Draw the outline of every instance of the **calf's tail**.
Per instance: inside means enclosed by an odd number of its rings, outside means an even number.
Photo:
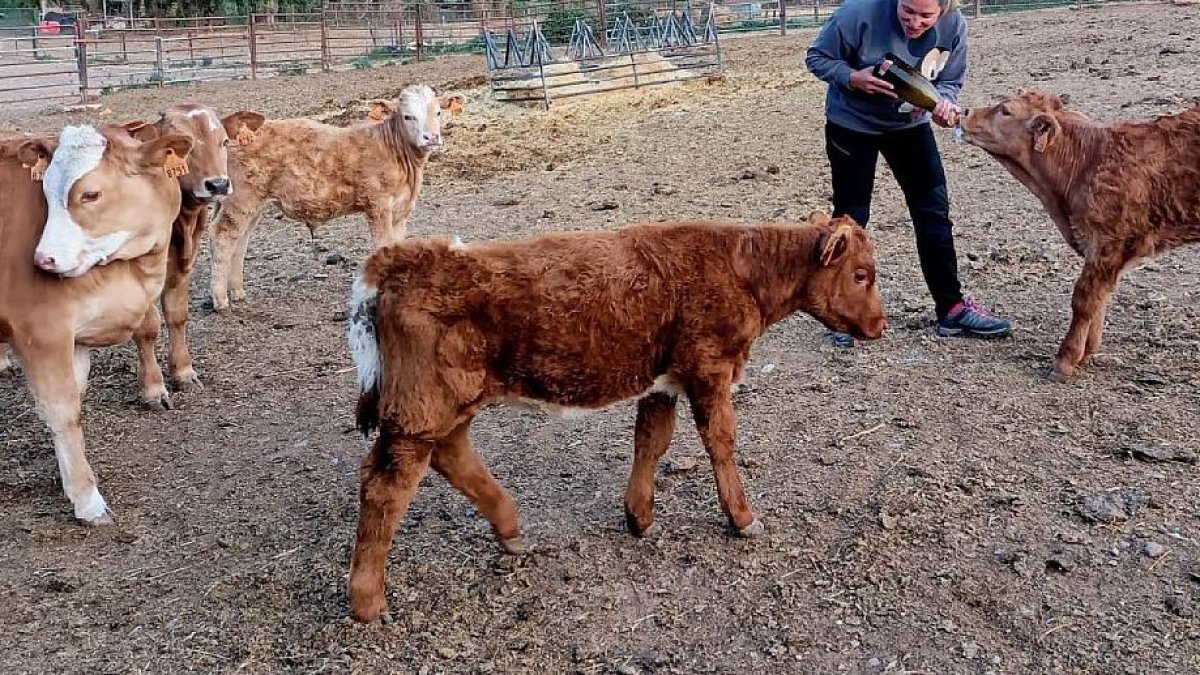
[[[379,392],[382,365],[377,332],[378,289],[366,279],[367,273],[365,269],[353,284],[349,306],[348,323],[348,343],[357,372],[359,395],[356,411],[356,427],[366,436],[379,425]]]

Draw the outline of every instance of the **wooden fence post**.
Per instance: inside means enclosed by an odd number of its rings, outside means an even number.
[[[596,0],[598,13],[598,31],[599,45],[602,50],[607,48],[607,27],[606,0]]]
[[[973,10],[973,14],[974,18],[979,18],[981,15],[981,0],[972,0]]]
[[[251,77],[252,81],[257,79],[257,56],[256,33],[256,19],[254,13],[249,13],[248,18],[249,50]]]
[[[320,35],[321,65],[322,71],[329,71],[329,45],[328,40],[326,15],[324,6],[322,6],[320,18]]]
[[[416,61],[419,62],[423,60],[423,33],[422,4],[416,4],[415,21],[416,56]]]
[[[88,81],[87,58],[86,28],[82,21],[76,23],[75,28],[75,39],[77,67],[80,93],[80,103],[87,103]]]
[[[787,19],[786,4],[785,0],[779,0],[780,32],[781,36],[786,36],[787,32]]]
[[[162,88],[165,75],[163,48],[163,39],[160,35],[156,35],[155,39],[156,55],[156,73],[158,80],[158,87]]]

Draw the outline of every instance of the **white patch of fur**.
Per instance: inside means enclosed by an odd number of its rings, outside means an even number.
[[[51,271],[62,274],[73,272],[81,265],[89,248],[90,238],[74,219],[68,208],[68,198],[72,187],[80,178],[94,170],[100,165],[106,146],[106,139],[92,126],[66,126],[60,134],[58,146],[45,172],[42,185],[48,208],[47,222],[36,250],[37,254],[54,259],[55,263]]]
[[[380,380],[381,368],[373,305],[378,296],[377,289],[367,286],[360,275],[353,284],[349,309],[348,341],[352,357],[356,367],[360,391],[367,391],[377,386]]]
[[[220,129],[219,121],[216,118],[211,112],[205,109],[200,109],[196,110],[193,110],[187,113],[187,117],[202,117],[207,119],[209,127],[209,131],[216,131]]]
[[[584,408],[558,405],[535,399],[520,397],[505,398],[503,402],[508,405],[540,411],[554,417],[564,419],[578,419],[606,409],[612,406],[602,406],[594,408]],[[641,398],[654,393],[663,393],[675,396],[680,396],[684,394],[682,387],[669,373],[657,377],[648,389],[636,398]]]
[[[409,85],[398,96],[398,108],[395,114],[400,115],[407,138],[412,145],[421,150],[435,150],[442,147],[440,140],[435,144],[427,144],[423,137],[424,132],[431,130],[433,123],[438,121],[437,112],[440,108],[434,91],[427,85]]]
[[[449,246],[449,249],[455,251],[461,251],[466,250],[467,246],[463,240],[459,236],[455,235]]]

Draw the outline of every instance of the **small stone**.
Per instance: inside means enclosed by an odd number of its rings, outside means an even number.
[[[776,175],[780,172],[780,168],[776,165],[768,165],[766,168],[766,172],[771,175]]]
[[[592,203],[590,208],[594,211],[599,211],[614,210],[619,208],[619,204],[614,200],[603,200],[601,201]]]
[[[1143,548],[1145,555],[1153,559],[1159,558],[1165,554],[1166,550],[1162,545],[1154,542],[1146,542]]]
[[[346,321],[348,318],[348,312],[345,310],[338,310],[333,313],[332,317],[331,317],[333,321],[342,322]]]
[[[493,206],[514,206],[521,203],[521,196],[512,195],[499,198],[493,202]]]
[[[330,266],[342,264],[346,260],[344,256],[339,253],[332,253],[325,258],[325,264]]]
[[[882,667],[883,663],[882,660],[876,657],[872,657],[867,661],[867,665],[869,668],[876,669]]]
[[[975,659],[978,655],[979,651],[979,646],[973,642],[964,642],[961,646],[964,658],[971,660]]]
[[[551,209],[547,209],[543,211],[541,217],[544,219],[554,219],[557,215],[557,211]]]
[[[880,520],[882,527],[886,530],[894,530],[898,524],[898,518],[885,512],[880,515]]]
[[[453,660],[458,657],[458,653],[454,650],[450,648],[445,647],[441,647],[436,650],[438,655],[442,658],[446,660]]]

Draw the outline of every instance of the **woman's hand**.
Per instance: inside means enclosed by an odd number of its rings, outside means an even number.
[[[893,91],[894,88],[892,84],[884,80],[874,77],[872,73],[873,67],[869,66],[851,72],[849,83],[851,88],[871,94],[875,94],[884,95],[893,98],[897,98]]]

